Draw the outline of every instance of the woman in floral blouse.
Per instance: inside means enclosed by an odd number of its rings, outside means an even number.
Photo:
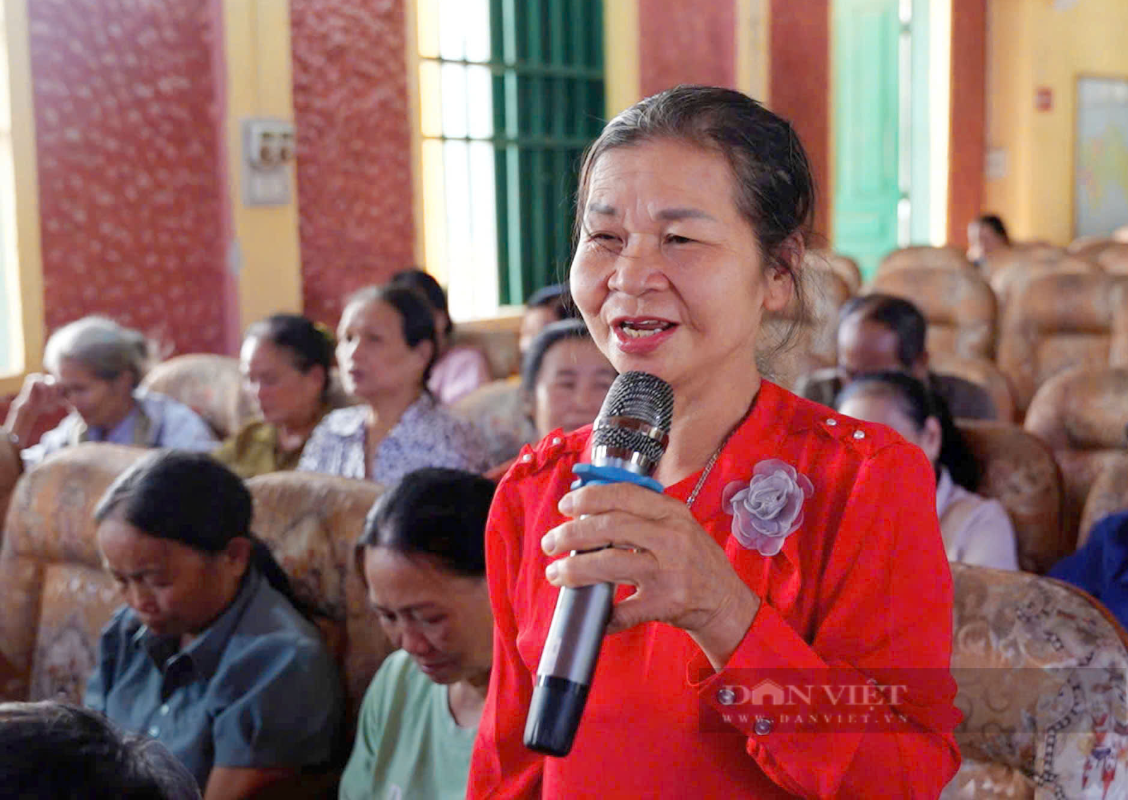
[[[388,486],[397,483],[406,473],[425,467],[446,467],[482,473],[487,466],[484,444],[474,426],[444,411],[425,387],[437,352],[433,315],[425,299],[410,289],[389,286],[364,288],[347,299],[338,330],[337,359],[345,391],[359,399],[361,404],[331,412],[318,425],[304,449],[297,469],[372,480]]]

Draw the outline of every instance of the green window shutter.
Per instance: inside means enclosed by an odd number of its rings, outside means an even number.
[[[491,0],[494,82],[495,155],[500,304],[520,304],[532,290],[565,278],[571,253],[571,233],[577,175],[582,151],[602,128],[604,106],[602,0]]]

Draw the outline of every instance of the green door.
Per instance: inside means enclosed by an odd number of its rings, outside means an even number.
[[[833,0],[835,182],[833,202],[834,250],[857,259],[866,277],[870,276],[883,256],[898,246],[898,206],[904,196],[900,180],[899,93],[900,38],[902,29],[898,13],[899,0]]]

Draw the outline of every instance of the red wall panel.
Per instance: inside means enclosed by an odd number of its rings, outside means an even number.
[[[220,223],[215,100],[212,79],[212,26],[208,0],[36,0],[29,4],[30,42],[38,152],[46,321],[49,331],[86,314],[102,313],[156,337],[179,352],[220,350],[223,342],[222,247]]]
[[[984,188],[984,167],[986,138],[986,0],[953,0],[952,15],[951,117],[950,123],[948,228],[948,243],[962,248],[967,246],[967,225],[980,214]]]
[[[339,314],[343,296],[356,288],[385,280],[395,271],[412,265],[414,237],[413,196],[405,38],[405,0],[291,0],[294,101],[297,136],[297,167],[304,308],[308,316],[334,324]]]
[[[640,72],[640,89],[644,97],[682,83],[691,83],[735,87],[735,0],[713,0],[688,3],[683,0],[639,0]]]
[[[815,218],[816,231],[828,237],[832,191],[830,171],[830,17],[829,0],[808,0],[798,3],[793,0],[772,0],[770,14],[771,38],[769,103],[772,109],[791,121],[807,151],[819,194]]]

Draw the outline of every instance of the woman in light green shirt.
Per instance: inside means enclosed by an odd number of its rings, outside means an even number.
[[[464,798],[471,752],[485,700],[492,660],[492,617],[485,577],[484,531],[495,485],[485,478],[460,470],[429,468],[412,472],[380,499],[369,514],[356,556],[368,589],[369,600],[392,644],[400,649],[385,660],[367,692],[360,711],[356,743],[340,784],[340,800],[391,800]]]

